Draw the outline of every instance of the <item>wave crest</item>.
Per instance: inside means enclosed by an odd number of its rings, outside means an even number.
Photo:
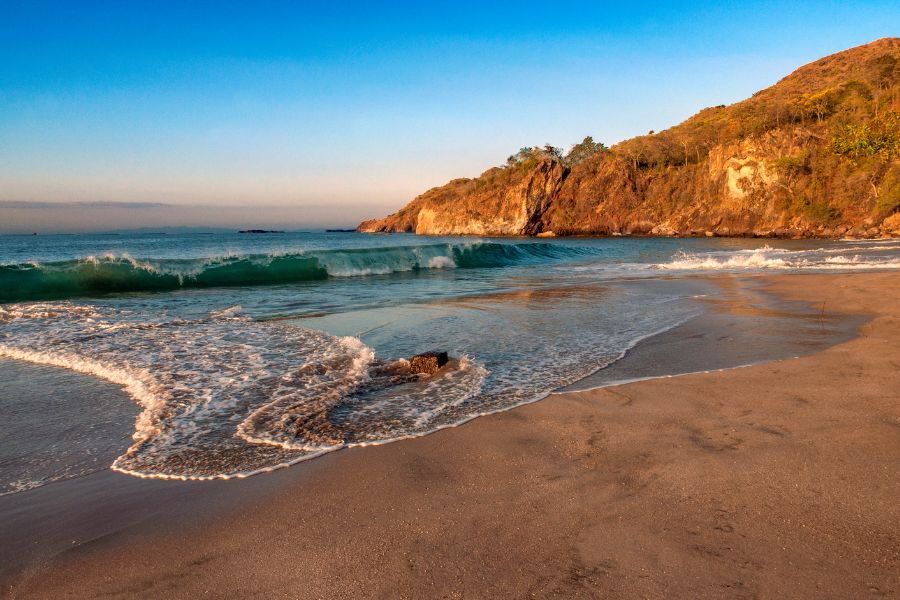
[[[325,250],[274,255],[240,255],[198,259],[135,259],[126,254],[97,256],[47,264],[27,263],[0,265],[0,302],[12,302],[57,299],[108,293],[160,291],[194,288],[270,285],[322,280],[332,277],[354,277],[451,268],[488,268],[577,257],[586,253],[583,249],[544,243],[515,243],[476,242],[463,244],[442,244],[342,250]]]
[[[896,251],[900,246],[889,245],[881,247],[859,248],[799,250],[765,247],[749,250],[741,250],[730,252],[711,252],[702,254],[679,251],[670,262],[653,265],[656,269],[669,271],[726,270],[859,270],[900,269],[900,259],[877,251],[882,250]],[[846,254],[855,250],[859,250],[859,254]],[[837,251],[843,253],[834,255]]]

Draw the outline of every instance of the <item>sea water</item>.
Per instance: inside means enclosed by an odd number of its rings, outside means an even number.
[[[550,240],[422,237],[318,232],[255,234],[157,234],[0,236],[0,383],[0,494],[16,492],[106,467],[137,476],[182,479],[238,478],[294,463],[348,446],[384,443],[427,433],[542,398],[615,362],[640,341],[693,319],[704,310],[698,298],[715,292],[715,286],[689,275],[707,272],[890,270],[900,268],[900,240],[804,242],[712,239],[627,238]],[[406,358],[427,350],[448,350],[452,361],[433,376],[412,373]],[[84,379],[119,385],[133,406],[113,406]],[[130,440],[117,438],[113,424],[127,421]]]

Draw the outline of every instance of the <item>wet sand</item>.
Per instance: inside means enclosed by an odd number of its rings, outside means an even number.
[[[106,472],[33,490],[2,506],[4,558],[21,557],[1,574],[4,595],[14,598],[82,597],[217,598],[875,598],[900,596],[900,323],[900,276],[876,273],[847,275],[786,275],[767,279],[777,294],[825,306],[822,319],[837,311],[868,315],[858,337],[813,355],[733,370],[651,380],[591,391],[571,392],[424,437],[383,446],[347,450],[268,475],[235,482],[190,483],[146,481]],[[67,536],[74,538],[68,550],[58,551]]]

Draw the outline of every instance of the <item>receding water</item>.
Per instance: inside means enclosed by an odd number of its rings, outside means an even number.
[[[697,297],[715,293],[714,286],[683,275],[709,271],[871,270],[900,268],[900,242],[763,242],[754,240],[610,239],[529,240],[520,239],[427,238],[314,232],[282,234],[4,236],[0,245],[0,357],[16,361],[15,368],[0,368],[0,406],[15,415],[0,422],[0,495],[108,467],[139,476],[190,479],[244,476],[282,466],[350,445],[376,444],[421,434],[541,398],[618,360],[638,341],[692,319],[704,310]],[[448,350],[453,360],[434,376],[412,374],[405,357],[432,349]],[[90,383],[102,379],[121,387],[137,408],[113,406]],[[54,376],[52,366],[90,376]],[[133,437],[122,440],[123,422]],[[46,425],[65,422],[65,430]]]

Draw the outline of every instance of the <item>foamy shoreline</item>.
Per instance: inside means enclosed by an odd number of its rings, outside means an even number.
[[[642,382],[594,391],[565,394],[410,441],[342,452],[267,476],[232,482],[189,483],[136,480],[107,473],[34,491],[33,507],[68,503],[46,532],[82,541],[21,580],[22,570],[3,573],[4,588],[23,598],[54,596],[65,590],[84,596],[128,589],[131,596],[154,596],[164,586],[171,597],[189,597],[205,589],[247,590],[241,582],[251,582],[256,594],[276,594],[288,586],[297,597],[383,594],[501,596],[558,591],[570,595],[602,590],[620,597],[673,596],[718,597],[724,584],[740,579],[743,590],[760,595],[773,586],[790,597],[821,597],[822,589],[847,598],[874,587],[890,594],[898,564],[896,482],[887,466],[900,459],[894,423],[899,421],[896,370],[889,365],[898,352],[897,279],[891,274],[781,276],[773,279],[775,292],[873,316],[858,338],[811,356],[729,371]],[[5,539],[25,540],[31,534],[17,494],[0,500],[0,515],[14,510],[21,516],[3,520]],[[117,506],[124,521],[110,531],[103,515]],[[81,533],[73,535],[71,518],[88,513],[95,515],[80,523]],[[570,580],[563,575],[573,568],[593,575]],[[104,544],[84,544],[106,529]]]

